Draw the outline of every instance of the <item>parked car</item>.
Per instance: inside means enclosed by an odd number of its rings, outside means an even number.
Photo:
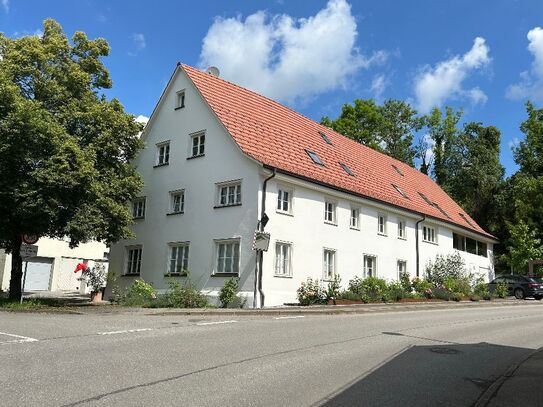
[[[535,278],[517,275],[504,275],[497,277],[489,283],[489,291],[492,293],[496,288],[499,283],[507,283],[509,291],[509,295],[513,295],[518,299],[522,299],[528,297],[532,297],[538,300],[543,299],[543,284]]]

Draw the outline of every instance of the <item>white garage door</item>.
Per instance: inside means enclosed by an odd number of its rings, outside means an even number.
[[[53,259],[43,258],[45,259],[36,259],[28,262],[27,272],[24,290],[27,291],[38,291],[49,290],[49,286],[52,267],[52,263]],[[24,262],[23,265],[24,268]]]

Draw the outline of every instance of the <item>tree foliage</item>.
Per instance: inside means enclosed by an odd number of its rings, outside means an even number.
[[[13,254],[10,296],[17,299],[20,295],[21,261],[19,254],[22,233],[53,237],[70,237],[72,247],[91,238],[111,242],[130,235],[129,226],[131,218],[126,202],[136,196],[142,185],[141,180],[129,163],[143,145],[137,136],[141,128],[132,115],[126,113],[118,99],[107,100],[100,90],[112,87],[109,74],[101,59],[109,54],[109,46],[104,39],[89,40],[83,32],[76,32],[70,42],[58,23],[52,20],[45,20],[43,37],[33,36],[12,39],[0,33],[0,207],[3,215],[0,219],[0,246]]]

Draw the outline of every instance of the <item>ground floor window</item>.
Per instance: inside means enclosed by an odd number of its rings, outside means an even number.
[[[231,240],[222,240],[216,242],[217,256],[216,266],[215,270],[216,274],[239,274],[240,246],[239,239],[233,239]]]
[[[335,254],[336,254],[335,250],[329,249],[324,249],[323,254],[323,278],[326,280],[332,280],[336,274],[335,265]]]
[[[373,255],[364,255],[364,277],[376,277],[377,275],[377,257]]]
[[[130,275],[136,275],[140,274],[141,268],[142,250],[142,246],[135,246],[127,248],[127,260],[125,270],[125,274]]]
[[[283,242],[276,242],[275,261],[275,275],[280,276],[290,276],[291,274],[290,268],[291,256],[291,244]]]
[[[402,274],[407,272],[407,262],[404,260],[397,260],[397,264],[398,280]]]
[[[168,274],[188,274],[189,243],[180,243],[178,244],[171,244],[170,247],[169,265]]]

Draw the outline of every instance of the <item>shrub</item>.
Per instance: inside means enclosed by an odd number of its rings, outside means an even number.
[[[481,300],[481,296],[474,294],[470,296],[470,300],[474,302],[477,302]]]
[[[471,293],[471,287],[470,280],[467,276],[458,277],[454,277],[448,276],[450,277],[446,277],[443,283],[443,288],[444,288],[453,293],[457,293],[468,297]]]
[[[500,298],[506,298],[509,294],[508,284],[504,282],[502,283],[498,283],[495,290],[495,294]]]
[[[326,302],[327,298],[327,294],[320,284],[318,279],[313,280],[312,278],[308,278],[306,282],[302,282],[300,287],[297,290],[297,295],[298,301],[301,305],[322,304]]]
[[[429,282],[436,287],[441,287],[447,278],[457,279],[466,277],[468,275],[465,266],[465,261],[459,253],[452,253],[454,254],[442,255],[437,254],[435,261],[427,264],[426,271],[426,277]]]
[[[379,301],[383,299],[383,297],[387,290],[387,285],[385,280],[374,277],[368,277],[364,279],[358,278],[360,277],[356,277],[349,281],[348,289],[352,292],[361,296],[366,296],[369,301]]]
[[[156,298],[156,293],[152,285],[140,279],[136,279],[131,286],[127,288],[121,296],[119,301],[122,305],[129,306],[149,306],[150,302]]]
[[[411,293],[413,288],[410,279],[410,274],[405,271],[404,271],[400,273],[399,278],[400,283],[404,291],[408,293]]]
[[[437,287],[432,289],[432,298],[435,298],[447,301],[449,301],[454,298],[454,294],[444,288]]]
[[[402,300],[400,299],[405,298],[410,294],[405,289],[403,284],[399,282],[392,282],[387,285],[386,291],[383,297],[386,302],[397,301]]]
[[[164,294],[158,296],[157,300],[151,306],[158,307],[189,308],[204,308],[208,306],[208,302],[207,297],[198,290],[189,282],[187,282],[183,285],[176,281],[172,281],[168,283],[169,287],[168,291]]]
[[[335,300],[338,296],[340,292],[341,284],[341,278],[339,274],[335,274],[333,280],[332,280],[328,282],[327,291],[327,299],[333,299]]]
[[[490,295],[489,291],[488,284],[485,283],[481,281],[481,282],[476,283],[474,287],[473,288],[473,292],[475,296],[478,296],[484,298],[489,296]]]
[[[432,284],[428,281],[424,279],[421,279],[417,277],[414,277],[412,281],[412,286],[416,293],[421,294],[419,295],[424,295],[427,290],[432,288]]]
[[[226,308],[230,304],[234,303],[237,299],[238,279],[234,278],[229,278],[231,279],[226,280],[224,284],[219,293],[219,299],[222,308]]]

